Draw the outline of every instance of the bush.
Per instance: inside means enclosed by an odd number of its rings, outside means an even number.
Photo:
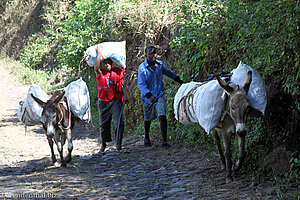
[[[111,12],[110,5],[111,1],[107,0],[100,0],[102,1],[94,0],[80,0],[75,2],[75,4],[71,11],[66,14],[66,19],[61,22],[60,27],[60,31],[57,35],[62,42],[58,45],[59,53],[59,61],[60,65],[65,65],[74,70],[78,70],[78,65],[83,56],[85,50],[90,46],[106,41],[114,41],[121,38],[117,38],[118,33],[114,31],[114,25],[112,21],[106,19],[109,12]]]
[[[277,121],[268,120],[268,126],[267,128],[264,120],[257,121],[249,126],[251,129],[246,143],[249,149],[262,144],[267,148],[257,153],[249,150],[248,155],[249,160],[245,163],[253,163],[247,167],[255,173],[260,173],[255,171],[261,163],[252,161],[258,157],[262,158],[273,148],[283,143],[288,144],[300,139],[296,137],[297,129],[293,124],[299,124],[299,117],[295,117],[293,113],[299,113],[299,48],[298,26],[299,20],[299,3],[291,0],[277,1],[249,1],[243,2],[235,0],[233,1],[205,1],[201,3],[194,1],[187,1],[182,7],[178,8],[178,13],[180,13],[174,26],[174,30],[178,30],[178,35],[172,40],[172,46],[177,54],[177,67],[184,71],[184,77],[187,82],[192,80],[199,81],[205,77],[210,73],[214,73],[235,68],[240,60],[251,66],[265,78],[267,86],[274,79],[278,78],[282,80],[279,90],[286,93],[286,95],[295,101],[288,103],[277,98],[278,102],[274,108],[269,106],[274,102],[268,102],[269,107],[265,119],[271,119],[277,108],[283,108],[289,116],[284,116],[292,121],[289,128],[285,125],[275,129],[272,127],[277,127]],[[271,93],[272,87],[267,91]],[[274,100],[270,98],[268,100]]]

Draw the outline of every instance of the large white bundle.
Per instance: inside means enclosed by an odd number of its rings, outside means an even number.
[[[229,81],[241,87],[243,86],[247,76],[247,72],[251,70],[252,72],[252,81],[249,89],[248,96],[251,106],[264,114],[267,102],[266,89],[264,82],[260,75],[252,68],[244,63],[240,62],[237,68],[232,70],[232,75]]]
[[[102,47],[102,51],[100,59],[100,61],[104,59],[108,59],[109,58],[116,63],[116,64],[125,69],[126,67],[126,41],[121,41],[123,42],[104,42],[90,47],[85,51],[84,56],[86,56],[85,60],[89,66],[93,67],[95,63],[97,55],[97,46],[98,46]]]
[[[81,78],[76,81],[71,82],[64,90],[65,90],[65,95],[66,97],[71,110],[74,114],[82,120],[89,122],[91,117],[90,114],[90,98],[88,88],[85,82]]]
[[[212,129],[217,125],[220,120],[223,108],[224,107],[225,93],[224,91],[216,80],[212,80],[203,85],[198,88],[194,95],[194,100],[193,107],[195,111],[195,114],[198,120],[198,123],[203,127],[205,131],[209,134]]]
[[[34,125],[40,124],[45,122],[45,120],[42,116],[42,114],[43,108],[32,98],[31,94],[38,98],[44,102],[48,102],[46,101],[49,100],[49,96],[38,86],[34,84],[32,84],[29,89],[27,96],[24,100],[19,103],[20,104],[18,110],[18,117],[20,121],[29,126]]]
[[[199,82],[189,82],[191,83],[186,83],[181,85],[181,86],[178,90],[174,98],[174,110],[175,118],[181,123],[185,124],[189,124],[191,122],[187,119],[189,118],[192,122],[198,122],[197,118],[196,117],[191,104],[192,104],[193,97],[191,96],[185,101],[183,101],[183,98],[186,98],[189,92],[196,87],[197,87],[196,84],[202,84]],[[188,116],[185,115],[187,114],[183,111],[186,110],[188,115]]]
[[[216,80],[214,80],[203,84],[204,83],[199,82],[193,82],[182,84],[175,96],[174,101],[174,110],[175,118],[180,122],[184,124],[188,124],[191,122],[198,122],[204,129],[208,133],[217,125],[220,119],[224,105],[225,93]],[[187,98],[186,101],[182,101],[182,98]],[[190,120],[189,122],[188,117]]]
[[[19,106],[17,112],[19,121],[23,122],[25,125],[30,126],[37,125],[36,123],[32,122],[32,121],[29,116],[26,108],[26,101],[27,101],[25,97],[20,103],[19,101]]]

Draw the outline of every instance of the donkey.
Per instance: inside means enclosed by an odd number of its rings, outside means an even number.
[[[246,127],[246,123],[247,117],[249,113],[252,108],[249,101],[248,97],[248,93],[252,79],[252,72],[248,71],[246,80],[242,89],[238,85],[237,88],[230,87],[228,83],[226,83],[218,76],[216,76],[218,82],[228,95],[227,98],[227,102],[223,111],[222,116],[218,124],[211,131],[218,149],[220,155],[221,165],[223,170],[226,169],[227,173],[226,179],[226,183],[229,183],[233,181],[232,174],[232,170],[236,171],[240,169],[245,155],[245,145]],[[239,141],[239,151],[238,160],[235,165],[232,165],[231,154],[231,147],[230,149],[231,142],[231,138],[233,133],[236,133]],[[221,131],[224,142],[225,158],[224,156],[220,142],[220,138],[216,131]]]
[[[47,102],[43,102],[43,101],[31,94],[32,98],[43,108],[42,115],[45,119],[45,123],[43,123],[43,127],[46,133],[47,139],[51,150],[51,154],[52,162],[54,163],[57,161],[54,153],[53,144],[53,138],[55,142],[60,155],[61,162],[61,166],[65,167],[67,162],[68,164],[71,160],[71,153],[73,149],[72,138],[72,133],[71,131],[74,125],[75,118],[69,108],[67,101],[65,96],[64,98],[65,90],[61,94],[59,91],[55,91],[52,96]],[[67,138],[68,142],[68,154],[64,160],[63,153],[63,147]]]

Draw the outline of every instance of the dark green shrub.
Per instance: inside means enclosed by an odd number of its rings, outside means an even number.
[[[282,79],[278,88],[282,95],[277,95],[278,101],[272,102],[275,99],[269,98],[265,120],[256,120],[249,123],[249,134],[247,137],[247,169],[254,173],[259,173],[257,170],[260,166],[265,155],[273,148],[281,144],[287,144],[300,139],[296,135],[298,129],[293,124],[299,124],[299,75],[300,71],[299,64],[299,32],[298,28],[299,20],[299,2],[291,0],[277,1],[235,1],[206,1],[202,4],[196,1],[188,1],[178,9],[178,13],[180,13],[174,26],[174,31],[178,33],[172,42],[173,49],[177,54],[176,66],[184,71],[184,79],[188,82],[192,80],[200,81],[210,73],[215,73],[225,70],[230,70],[237,67],[240,60],[252,67],[262,75],[269,87],[268,92],[270,94],[275,87],[271,84],[274,79]],[[275,120],[269,120],[277,113],[277,109],[282,109],[286,119],[291,121],[289,126],[284,125]],[[255,152],[251,149],[263,144],[264,149]],[[288,103],[283,99],[289,99]],[[252,162],[255,160],[261,160],[258,162]],[[197,132],[188,134],[197,134]]]

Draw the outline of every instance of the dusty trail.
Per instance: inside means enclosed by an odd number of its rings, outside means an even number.
[[[60,199],[64,198],[83,199],[203,199],[267,199],[276,199],[276,196],[272,197],[273,188],[269,187],[269,183],[253,184],[250,178],[243,174],[239,174],[232,183],[226,185],[224,178],[225,172],[219,170],[220,166],[215,152],[190,150],[179,144],[175,144],[167,150],[155,145],[150,148],[143,147],[142,138],[138,136],[125,137],[124,143],[125,148],[130,149],[130,153],[116,153],[111,146],[105,155],[96,154],[99,150],[97,131],[83,126],[76,126],[73,132],[74,140],[73,160],[65,169],[52,165],[50,158],[50,150],[44,132],[40,126],[29,127],[26,134],[24,127],[17,117],[18,102],[26,96],[29,86],[18,84],[13,75],[9,73],[9,68],[1,64],[0,69],[0,189],[0,199],[7,198],[33,198]],[[158,145],[158,141],[153,142]]]

